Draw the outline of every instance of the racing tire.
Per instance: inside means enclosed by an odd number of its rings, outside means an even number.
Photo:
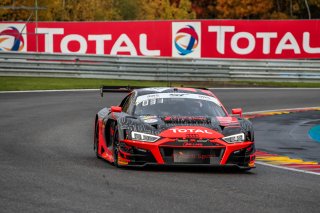
[[[119,144],[119,142],[118,137],[119,139],[118,128],[116,124],[114,126],[114,132],[112,148],[114,160],[114,166],[119,168],[120,167],[118,161]]]
[[[96,155],[97,158],[100,159],[101,159],[101,158],[98,151],[99,143],[99,130],[98,123],[95,124],[94,140],[94,148]]]

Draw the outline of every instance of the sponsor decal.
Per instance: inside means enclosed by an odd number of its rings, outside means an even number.
[[[166,22],[157,22],[156,26],[154,22],[148,21],[142,22],[42,22],[38,23],[38,27],[33,23],[27,23],[28,39],[28,51],[35,51],[36,37],[34,32],[38,32],[38,44],[40,52],[57,53],[70,53],[118,55],[130,55],[135,56],[139,55],[148,56],[160,56],[165,55],[169,56],[171,54],[170,47],[171,44],[168,36],[171,32],[171,28],[167,27],[170,24]]]
[[[210,48],[203,48],[201,56],[204,57],[219,57],[240,58],[313,58],[318,58],[320,54],[320,44],[319,40],[320,32],[319,22],[318,24],[314,21],[241,21],[230,21],[224,20],[219,23],[211,21],[202,22],[203,30],[202,44],[211,44]]]
[[[193,139],[199,138],[200,137],[199,134],[186,134],[186,138]],[[191,141],[191,140],[190,139],[190,141]]]
[[[194,21],[190,20],[181,22],[175,21],[143,21],[121,22],[40,22],[36,31],[36,23],[0,23],[0,48],[4,51],[24,51],[35,52],[38,40],[38,52],[61,53],[76,53],[117,55],[179,57],[184,58],[235,58],[258,59],[277,59],[320,58],[320,20],[249,20],[204,20]],[[35,32],[39,32],[36,39]]]
[[[149,50],[147,47],[148,39],[146,34],[140,34],[136,45],[131,38],[125,33],[124,33],[119,36],[113,40],[112,34],[104,34],[102,35],[90,34],[86,37],[82,35],[78,34],[72,34],[66,35],[61,39],[60,44],[60,49],[62,53],[86,53],[90,52],[89,48],[93,46],[92,43],[95,43],[96,47],[95,54],[105,54],[105,44],[108,40],[113,44],[107,54],[114,55],[130,55],[135,56],[139,55],[152,56],[160,56],[160,50]],[[45,43],[45,52],[54,52],[54,47],[57,41],[55,38],[59,35],[64,35],[64,28],[54,28],[50,29],[44,28],[38,28],[38,32],[44,35]]]
[[[193,133],[198,134],[196,133],[210,134],[214,134],[206,129],[202,130],[203,129],[178,129],[174,128],[172,129],[168,129],[174,133]]]
[[[25,39],[23,34],[24,32],[24,25],[14,25],[0,24],[0,51],[23,51],[27,48],[25,48],[26,44],[26,39]]]
[[[194,146],[198,147],[201,146],[202,148],[203,144],[201,143],[190,142],[187,142],[183,143],[183,146]]]
[[[200,22],[173,22],[172,25],[172,56],[177,57],[190,57],[197,58],[201,56],[201,27]]]
[[[146,123],[155,123],[159,120],[155,119],[147,119],[143,121]]]
[[[217,156],[210,154],[192,154],[180,152],[176,153],[174,156],[175,158],[186,159],[199,159],[203,160],[213,158]]]
[[[282,54],[285,51],[289,51],[295,54],[301,54],[302,49],[303,50],[308,53],[320,53],[320,47],[314,47],[316,48],[310,46],[310,32],[302,32],[302,44],[298,44],[298,38],[291,32],[287,32],[283,35],[280,35],[276,32],[257,32],[253,33],[249,32],[236,32],[236,26],[209,26],[208,30],[211,32],[216,33],[216,47],[219,54],[225,54],[226,46],[230,46],[233,52],[239,55],[247,55],[252,53],[256,49],[261,48],[262,50],[262,54],[267,55],[271,54],[271,48],[270,43],[272,40],[276,45],[276,47],[272,53],[278,55]],[[231,40],[227,44],[226,39],[227,33],[231,34]],[[257,47],[258,40],[261,40],[262,44],[262,48],[261,47]],[[244,45],[240,45],[240,40],[243,40],[247,43]]]
[[[170,89],[170,87],[165,87],[161,88],[144,88],[143,90],[149,91],[162,92],[166,90]]]
[[[215,97],[202,95],[197,94],[181,93],[160,93],[158,94],[144,95],[137,97],[136,104],[137,105],[141,103],[144,103],[141,105],[146,106],[150,103],[148,101],[153,99],[157,99],[156,102],[157,103],[163,103],[163,99],[173,98],[176,99],[181,99],[183,98],[188,99],[203,100],[212,102],[220,106],[221,106],[221,104]]]
[[[144,121],[142,122],[149,123],[154,123],[158,121],[157,116],[140,116],[140,118]]]

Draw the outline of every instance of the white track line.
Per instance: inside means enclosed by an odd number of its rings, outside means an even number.
[[[275,168],[283,169],[286,170],[298,172],[307,174],[320,175],[320,173],[312,172],[313,171],[301,170],[297,169],[288,167],[285,167],[277,165],[270,164],[259,161],[257,161],[256,164],[267,166]]]

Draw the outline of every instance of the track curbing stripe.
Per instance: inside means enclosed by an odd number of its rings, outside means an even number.
[[[293,171],[305,173],[310,174],[320,175],[320,163],[313,161],[305,161],[301,159],[296,159],[285,156],[263,152],[258,150],[256,153],[257,164]],[[248,119],[261,117],[286,114],[299,112],[314,111],[320,111],[320,107],[306,107],[304,108],[282,109],[276,110],[260,111],[244,113],[244,117]]]

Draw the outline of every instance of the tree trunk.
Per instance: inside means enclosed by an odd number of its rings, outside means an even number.
[[[311,19],[311,15],[309,5],[307,0],[305,0],[305,4],[308,12],[308,19]]]

